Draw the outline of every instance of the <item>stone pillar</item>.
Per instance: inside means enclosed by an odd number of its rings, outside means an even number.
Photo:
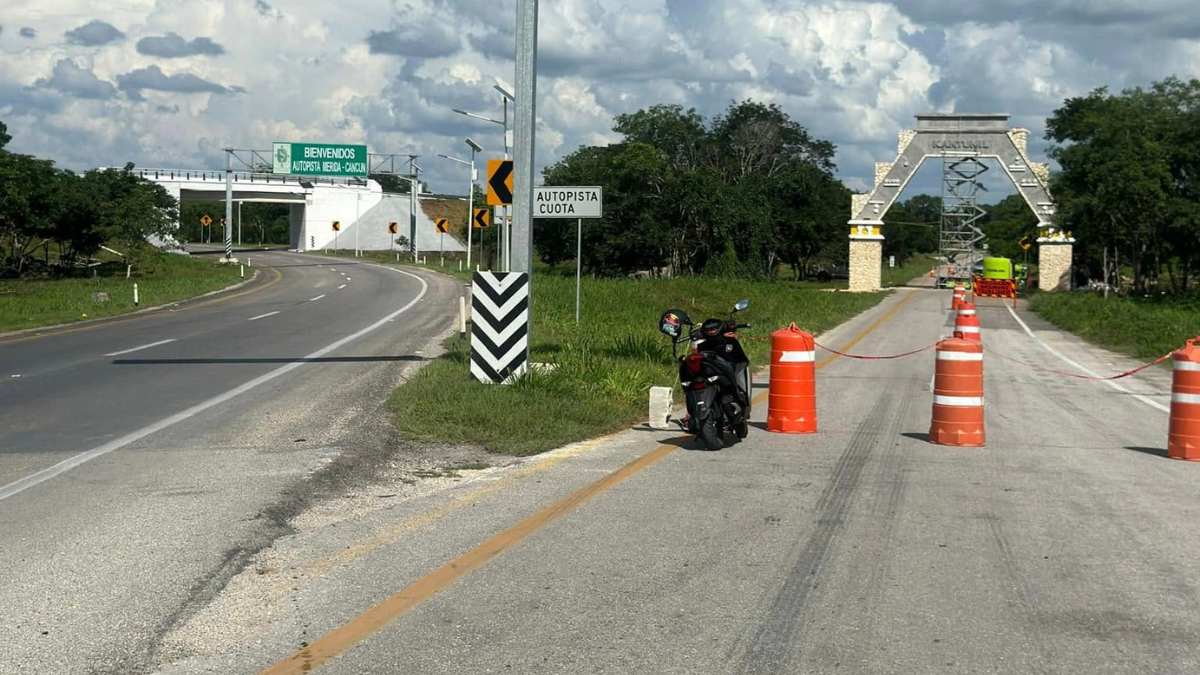
[[[849,292],[872,292],[881,290],[882,246],[884,238],[881,233],[882,221],[865,222],[851,221],[849,257]]]
[[[1065,241],[1044,241],[1039,239],[1038,257],[1039,261],[1039,290],[1051,292],[1071,290],[1072,274],[1073,246],[1071,242]]]

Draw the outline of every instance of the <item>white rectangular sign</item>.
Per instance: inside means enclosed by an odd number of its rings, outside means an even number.
[[[602,188],[597,186],[555,186],[553,187],[535,187],[532,217],[539,218],[602,218]]]

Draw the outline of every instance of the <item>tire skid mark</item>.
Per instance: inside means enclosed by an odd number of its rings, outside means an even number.
[[[1038,672],[1048,675],[1052,672],[1047,665],[1055,663],[1054,654],[1037,624],[1038,610],[1039,605],[1026,576],[1021,572],[1000,519],[995,513],[987,512],[982,517],[988,528],[989,534],[998,554],[1001,576],[1007,588],[1013,591],[1013,608],[1031,629],[1025,633],[1037,651],[1037,660],[1029,665]]]
[[[889,554],[893,543],[895,526],[904,501],[907,485],[907,454],[900,450],[901,442],[897,440],[886,446],[879,472],[880,486],[870,512],[878,518],[878,529],[869,540],[876,543],[863,591],[860,595],[866,599],[864,608],[873,608],[879,604],[875,601],[882,595],[891,566],[892,558]],[[906,423],[913,400],[919,398],[918,393],[921,385],[918,380],[911,380],[908,387],[902,392],[899,407],[893,416],[887,439],[899,439],[901,426]],[[873,611],[867,611],[861,619],[868,635],[872,634],[876,615]]]
[[[748,674],[789,672],[787,661],[791,645],[804,620],[803,614],[811,591],[816,587],[816,578],[827,560],[835,540],[841,532],[853,498],[857,492],[866,463],[881,436],[877,430],[884,424],[894,396],[883,395],[860,424],[838,461],[831,478],[815,504],[816,526],[801,550],[762,622],[750,637],[737,672]]]

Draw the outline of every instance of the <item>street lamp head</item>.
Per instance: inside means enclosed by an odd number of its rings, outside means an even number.
[[[474,153],[480,153],[484,150],[477,143],[470,138],[466,138],[465,143],[471,148]]]
[[[494,85],[494,89],[500,93],[506,98],[511,101],[515,102],[516,101],[515,97],[508,89],[498,83]]]

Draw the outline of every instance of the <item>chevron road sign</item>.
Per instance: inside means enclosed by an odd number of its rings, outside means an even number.
[[[529,324],[529,275],[525,273],[485,272],[474,272],[472,288],[472,333],[470,371],[479,382],[493,384],[507,384],[526,371]]]

